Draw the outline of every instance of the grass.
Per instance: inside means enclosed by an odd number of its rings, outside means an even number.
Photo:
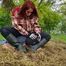
[[[1,45],[0,48],[0,66],[66,66],[66,44],[61,43],[59,42],[49,41],[48,44],[45,45],[44,48],[41,48],[39,49],[35,52],[34,53],[32,52],[25,53],[16,51],[14,49],[8,48],[7,49],[5,48]]]
[[[31,52],[26,53],[20,52],[19,50],[19,52],[13,49],[12,48],[14,47],[10,48],[6,48],[8,47],[4,48],[1,44],[0,47],[0,66],[66,66],[66,44],[59,42],[55,42],[51,40],[51,41],[48,42],[44,47],[45,48],[41,48],[39,49],[35,52],[34,53],[30,51]],[[60,40],[61,42],[61,40],[65,42],[66,39],[66,35],[52,35],[52,39],[58,41],[56,40]],[[4,38],[1,34],[0,36],[0,40],[3,40]]]
[[[61,34],[57,35],[53,34],[52,37],[52,39],[56,41],[60,41],[66,43],[66,35],[65,34]]]
[[[4,40],[5,39],[0,33],[0,40]]]

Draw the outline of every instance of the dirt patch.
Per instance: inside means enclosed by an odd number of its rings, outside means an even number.
[[[44,48],[41,49],[41,48],[36,51],[35,53],[31,52],[27,53],[19,52],[13,50],[9,50],[2,48],[2,44],[0,47],[0,66],[66,66],[66,44],[65,44],[61,42],[57,42],[51,41],[47,43],[44,47]]]

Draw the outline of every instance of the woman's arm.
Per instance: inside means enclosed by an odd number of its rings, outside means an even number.
[[[12,16],[12,26],[20,32],[21,34],[26,35],[29,33],[23,28],[21,28],[23,27],[18,24],[18,19],[20,18],[18,14],[18,13],[20,9],[20,7],[15,7],[17,8],[12,9],[11,14],[12,14],[11,18]]]
[[[39,24],[38,23],[38,18],[36,17],[35,16],[32,20],[34,24],[34,31],[37,33],[41,33],[42,30]]]
[[[13,27],[19,31],[22,35],[28,35],[28,32],[23,28],[21,28],[23,27],[18,24],[18,19],[14,18],[13,17],[12,23]]]

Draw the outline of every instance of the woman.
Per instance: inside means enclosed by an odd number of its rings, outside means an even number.
[[[34,4],[29,0],[25,1],[25,2],[21,8],[21,6],[19,7],[14,8],[12,11],[12,27],[7,28],[3,28],[1,31],[1,33],[7,40],[10,44],[16,48],[18,48],[18,45],[23,48],[26,47],[27,49],[29,47],[33,49],[31,50],[36,50],[40,47],[47,43],[50,39],[50,35],[44,32],[43,32],[38,23],[38,16],[37,11]],[[23,50],[25,49],[21,49]]]

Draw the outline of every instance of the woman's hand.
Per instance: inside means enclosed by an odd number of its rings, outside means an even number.
[[[25,34],[28,35],[29,34],[26,30]]]
[[[30,34],[26,31],[22,34],[24,35],[28,35]]]
[[[42,33],[41,32],[41,28],[35,28],[35,30],[34,31],[38,34]]]
[[[40,43],[41,39],[41,36],[38,32],[38,36],[37,39]]]

